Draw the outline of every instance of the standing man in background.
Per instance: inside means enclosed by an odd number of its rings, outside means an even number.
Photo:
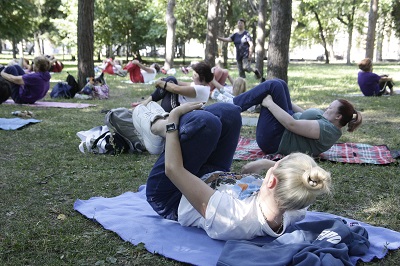
[[[237,22],[238,32],[234,33],[229,37],[223,38],[225,37],[217,37],[218,40],[226,42],[234,42],[236,49],[236,57],[239,74],[240,77],[245,78],[246,76],[245,72],[253,72],[259,80],[261,77],[259,70],[257,69],[254,70],[251,66],[251,60],[253,52],[253,44],[252,39],[249,33],[245,29],[245,20],[241,18]]]

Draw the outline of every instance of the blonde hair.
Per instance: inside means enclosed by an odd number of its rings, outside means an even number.
[[[315,161],[308,155],[301,153],[292,153],[279,161],[277,167],[272,172],[278,181],[275,193],[277,203],[280,208],[286,210],[298,210],[306,207],[312,204],[316,200],[317,196],[324,194],[330,194],[331,180],[330,173],[319,167]]]
[[[237,96],[245,92],[247,84],[245,79],[240,77],[239,77],[234,81],[233,86],[232,92],[234,96]]]

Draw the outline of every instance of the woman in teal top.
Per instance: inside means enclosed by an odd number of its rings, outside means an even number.
[[[261,108],[256,131],[256,140],[258,145],[265,153],[270,154],[279,153],[287,155],[293,152],[299,152],[306,153],[312,156],[316,156],[332,147],[342,135],[342,128],[346,126],[349,132],[353,132],[357,127],[361,125],[362,119],[361,113],[357,111],[351,103],[343,99],[334,100],[325,111],[317,109],[310,109],[305,111],[291,101],[288,86],[283,80],[277,79],[272,79],[262,83],[250,90],[234,98],[233,103],[241,107],[243,112],[254,105],[261,104]]]

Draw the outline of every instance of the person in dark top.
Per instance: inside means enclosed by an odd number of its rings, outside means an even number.
[[[256,75],[257,79],[261,79],[261,75],[258,69],[254,70],[251,66],[251,60],[253,52],[253,44],[252,39],[249,33],[245,29],[245,19],[239,19],[237,24],[238,32],[236,32],[229,37],[223,38],[225,37],[217,37],[218,40],[226,42],[234,42],[236,49],[236,57],[239,74],[240,77],[245,78],[246,76],[245,72],[252,72]]]
[[[392,78],[391,78],[386,75],[379,75],[372,72],[373,68],[371,59],[365,57],[358,65],[360,70],[358,74],[358,83],[361,90],[364,96],[379,96],[387,94],[386,87],[388,87],[390,91],[390,95],[394,95]]]
[[[39,56],[33,59],[33,73],[27,73],[18,65],[9,66],[5,68],[1,71],[1,77],[10,83],[10,91],[11,97],[15,103],[24,104],[32,104],[41,99],[45,97],[50,87],[50,81],[49,83],[51,77],[49,72],[50,66],[50,61],[44,56]]]

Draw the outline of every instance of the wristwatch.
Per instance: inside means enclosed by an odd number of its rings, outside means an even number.
[[[172,132],[178,130],[178,126],[174,123],[170,123],[166,125],[166,130],[167,134],[168,132]]]

